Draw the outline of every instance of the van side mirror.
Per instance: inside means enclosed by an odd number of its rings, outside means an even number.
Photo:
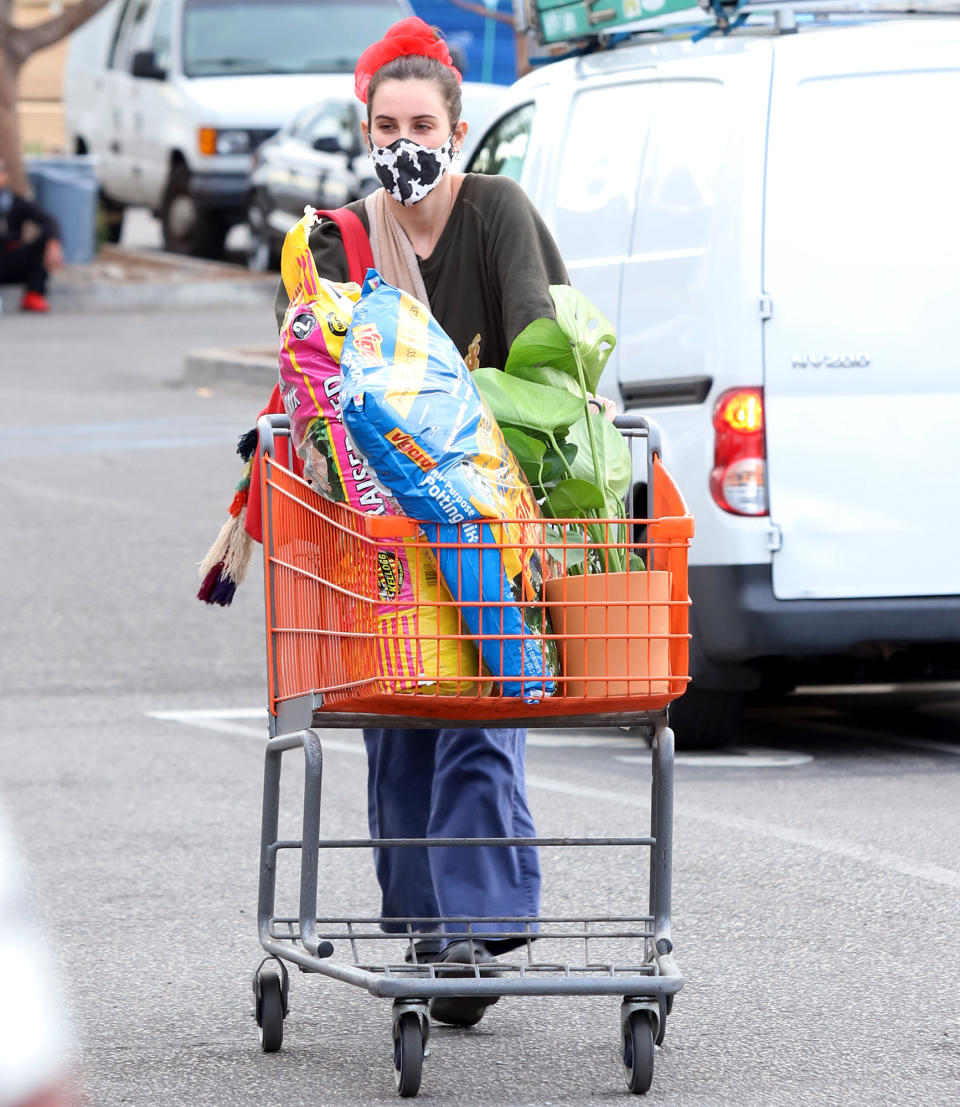
[[[350,154],[342,146],[339,138],[332,136],[322,136],[315,139],[313,143],[313,149],[320,152],[335,154]]]
[[[131,72],[134,77],[158,80],[164,80],[167,74],[165,70],[157,65],[155,54],[153,50],[143,50],[134,53],[131,64]]]

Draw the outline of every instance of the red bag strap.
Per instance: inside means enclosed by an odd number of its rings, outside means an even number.
[[[318,215],[332,220],[339,227],[348,264],[348,280],[362,285],[367,269],[375,266],[368,236],[359,217],[353,212],[345,208],[325,211],[318,211]],[[245,531],[258,542],[262,542],[262,528],[260,494],[260,456],[259,448],[254,456],[245,519]],[[276,457],[280,464],[291,468],[296,475],[303,476],[303,463],[294,451],[287,448],[288,439],[278,438],[276,444]],[[274,388],[267,405],[259,414],[283,414],[284,408],[278,383]]]
[[[346,207],[333,210],[321,210],[316,213],[320,216],[331,219],[338,227],[340,231],[348,264],[348,280],[362,285],[367,269],[374,267],[373,255],[368,236],[359,217]]]

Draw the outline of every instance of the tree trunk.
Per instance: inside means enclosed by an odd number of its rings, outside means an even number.
[[[22,65],[32,54],[55,44],[85,22],[104,6],[109,0],[81,0],[50,19],[28,27],[14,26],[11,21],[12,0],[0,0],[0,155],[5,161],[10,178],[10,185],[15,192],[24,193],[30,189],[23,165],[17,109],[17,85]]]

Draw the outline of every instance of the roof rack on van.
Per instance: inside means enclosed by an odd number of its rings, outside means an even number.
[[[615,45],[642,35],[701,38],[714,33],[728,34],[750,19],[767,21],[775,32],[790,33],[797,30],[797,19],[828,19],[835,16],[868,20],[897,15],[960,15],[960,0],[517,0],[517,30],[533,39],[530,60],[533,64]]]

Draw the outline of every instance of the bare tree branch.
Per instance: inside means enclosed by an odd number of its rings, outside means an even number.
[[[29,56],[58,42],[99,11],[109,0],[80,0],[79,3],[67,7],[57,15],[43,22],[26,27],[7,27],[8,50],[21,64]]]

